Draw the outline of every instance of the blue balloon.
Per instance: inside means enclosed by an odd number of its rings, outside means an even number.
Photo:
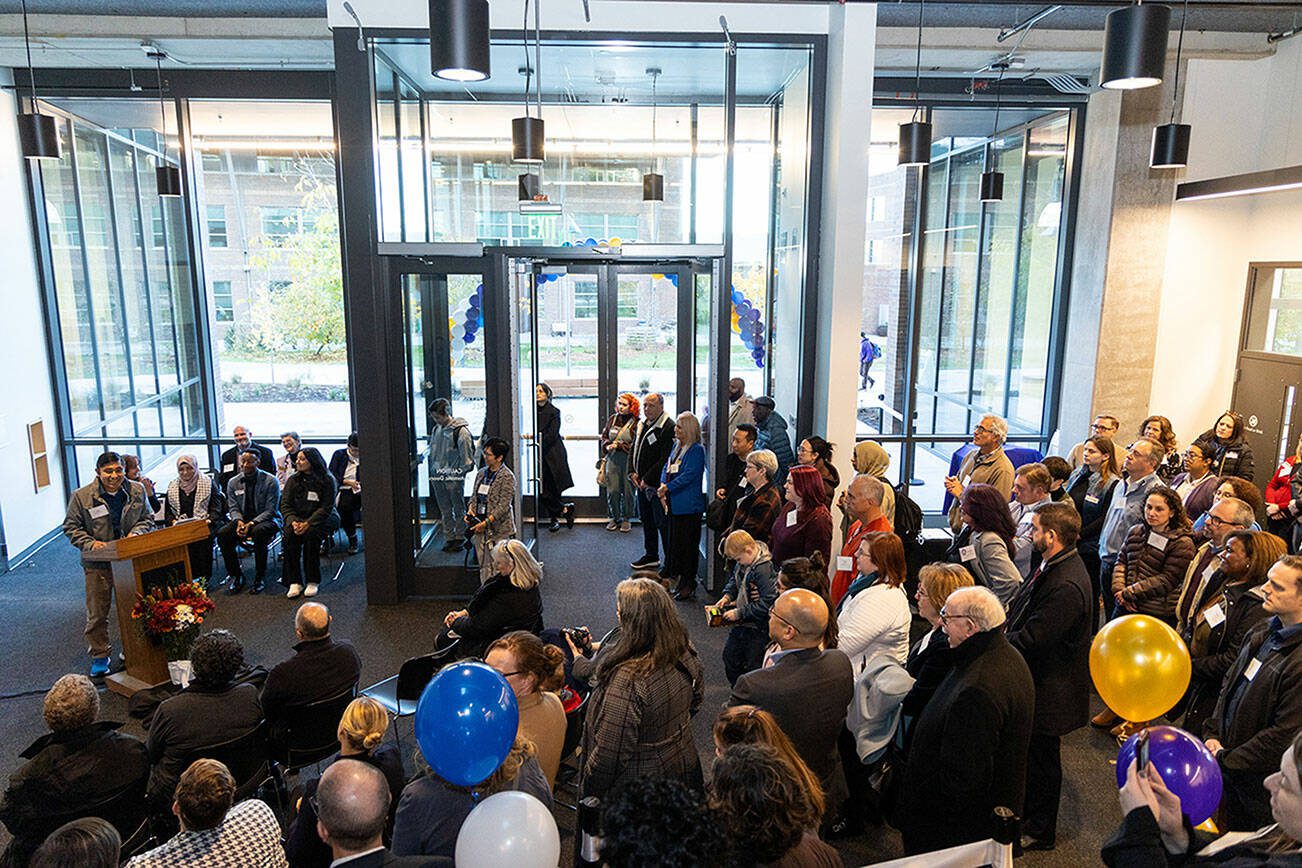
[[[757,307],[752,306],[747,312],[747,317],[754,322],[758,322],[760,318],[760,313]]]
[[[749,312],[753,309],[750,301],[743,298],[743,300],[734,304],[739,318],[743,318],[747,316]]]
[[[1220,805],[1223,783],[1219,763],[1206,748],[1202,741],[1183,730],[1169,726],[1148,727],[1149,763],[1155,767],[1170,791],[1179,797],[1182,811],[1193,825],[1198,825],[1212,816]],[[1129,764],[1135,760],[1140,733],[1136,733],[1122,745],[1117,758],[1116,775],[1119,788],[1124,786]]]
[[[584,245],[590,247],[597,247],[597,239],[590,237],[584,241]]]
[[[667,275],[668,278],[673,285],[676,286],[678,285],[678,274],[672,273]]]
[[[514,693],[504,678],[495,670],[483,663],[464,661],[447,666],[435,676],[423,691],[415,715],[415,733],[423,755],[435,773],[448,782],[458,786],[472,786],[486,780],[502,764],[516,738],[519,720],[519,709]]]
[[[562,247],[569,247],[573,245],[570,241],[566,241],[562,243]]]
[[[734,289],[731,293],[731,300],[734,305],[739,304],[745,297],[738,291]]]

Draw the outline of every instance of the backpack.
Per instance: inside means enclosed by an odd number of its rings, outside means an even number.
[[[918,504],[908,496],[906,483],[894,487],[896,497],[893,527],[894,531],[901,539],[906,549],[916,544],[923,527],[923,513]]]

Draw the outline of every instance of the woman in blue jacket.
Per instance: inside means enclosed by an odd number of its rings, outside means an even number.
[[[699,420],[691,412],[684,412],[677,417],[675,425],[675,444],[662,472],[659,496],[668,516],[668,545],[663,578],[678,580],[674,598],[681,601],[694,599],[697,584],[698,554],[705,501],[703,486],[706,453],[701,443],[701,430]]]

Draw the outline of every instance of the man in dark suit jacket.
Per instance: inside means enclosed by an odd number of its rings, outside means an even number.
[[[847,791],[836,742],[845,724],[848,706],[853,696],[853,671],[849,660],[841,650],[819,650],[829,615],[822,597],[806,589],[791,589],[780,595],[769,612],[769,635],[779,646],[766,667],[742,675],[735,684],[728,705],[753,704],[771,713],[814,773],[818,775],[828,796],[829,816],[836,815]]]
[[[1028,756],[1022,846],[1026,850],[1045,850],[1054,848],[1062,778],[1060,738],[1088,722],[1090,681],[1088,662],[1093,603],[1089,575],[1076,547],[1081,519],[1070,503],[1052,503],[1040,507],[1032,517],[1032,545],[1041,558],[1039,567],[1027,578],[1010,601],[1005,636],[1025,659],[1035,685],[1034,719]]]
[[[630,477],[635,486],[644,539],[645,554],[630,563],[633,568],[653,568],[661,562],[659,552],[661,544],[668,551],[667,533],[668,521],[657,492],[663,469],[674,443],[674,426],[672,418],[664,411],[663,397],[657,393],[650,393],[643,399],[644,417],[637,426],[630,458]]]
[[[262,709],[274,733],[278,715],[288,707],[304,705],[340,695],[357,682],[360,675],[360,660],[352,645],[346,642],[335,642],[330,635],[331,618],[325,605],[313,601],[300,606],[295,619],[295,634],[299,641],[294,645],[295,655],[270,669],[261,694]]]
[[[276,470],[274,456],[270,449],[253,441],[251,430],[244,426],[237,425],[233,430],[233,437],[235,445],[222,453],[218,470],[217,479],[221,491],[225,492],[231,479],[240,473],[239,456],[246,451],[253,451],[258,457],[258,465],[260,469],[274,475]]]
[[[962,587],[951,593],[941,611],[942,624],[956,663],[924,709],[915,726],[899,798],[898,811],[905,852],[914,855],[991,838],[994,832],[994,808],[1005,807],[1020,815],[1024,799],[1026,765],[1035,701],[1035,686],[1025,661],[1004,636],[1005,611],[994,593],[983,587]]]
[[[333,864],[342,864],[352,868],[380,868],[385,865],[394,868],[414,868],[418,866],[452,866],[454,861],[446,857],[394,856],[383,845],[383,832],[388,816],[390,792],[384,776],[377,768],[358,760],[340,759],[330,765],[321,777],[316,795],[318,817],[317,830],[322,840],[332,848]]]

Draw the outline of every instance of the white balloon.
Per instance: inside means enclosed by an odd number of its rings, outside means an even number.
[[[504,791],[490,796],[475,807],[464,822],[458,836],[455,851],[455,865],[459,868],[501,868],[508,865],[512,868],[557,868],[560,858],[560,841],[555,819],[543,803],[530,794],[518,791]]]

